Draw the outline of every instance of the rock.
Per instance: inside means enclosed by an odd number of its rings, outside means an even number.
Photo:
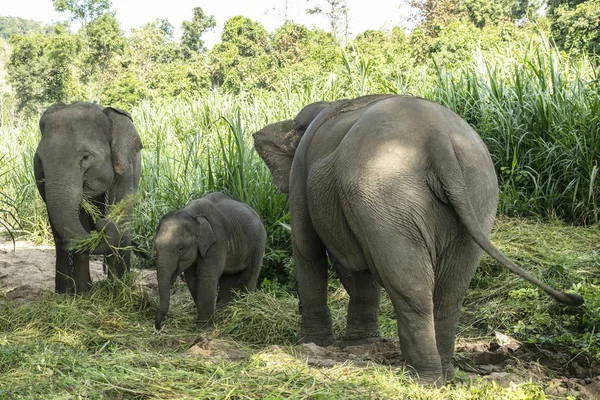
[[[197,344],[189,348],[185,353],[186,355],[194,357],[211,357],[213,353],[210,349],[207,349],[203,348]]]
[[[514,352],[520,348],[522,344],[511,337],[502,333],[495,331],[495,341],[503,351],[508,352]]]
[[[501,372],[502,368],[498,365],[488,364],[490,365],[481,365],[476,368],[476,372],[483,374],[489,375],[493,373]]]
[[[509,387],[513,383],[519,383],[524,379],[513,373],[503,372],[492,372],[487,378],[497,383],[503,387]]]

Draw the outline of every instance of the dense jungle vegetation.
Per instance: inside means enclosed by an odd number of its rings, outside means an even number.
[[[287,198],[272,184],[270,173],[253,149],[251,134],[269,123],[295,116],[302,107],[314,101],[354,97],[372,92],[422,96],[449,107],[469,122],[484,139],[495,163],[500,189],[499,219],[493,239],[501,250],[552,285],[575,291],[587,300],[580,311],[565,310],[485,257],[468,294],[460,336],[488,336],[498,329],[535,346],[554,345],[598,363],[600,351],[600,264],[598,257],[600,204],[600,0],[550,0],[543,4],[509,0],[412,0],[413,28],[399,27],[348,34],[345,1],[327,0],[314,12],[326,14],[332,24],[327,31],[283,19],[280,27],[269,33],[260,23],[238,15],[226,21],[220,42],[208,49],[202,36],[216,25],[214,18],[197,6],[182,25],[182,37],[175,37],[173,25],[167,20],[152,21],[123,33],[109,0],[52,0],[56,10],[64,12],[66,21],[52,26],[0,15],[0,232],[39,242],[52,240],[45,207],[36,190],[31,161],[39,138],[38,120],[44,108],[55,102],[90,101],[129,110],[144,143],[142,179],[135,214],[135,239],[151,253],[158,218],[209,191],[222,191],[249,203],[262,217],[269,235],[261,280],[262,290],[225,308],[214,336],[263,350],[243,362],[208,363],[175,357],[194,341],[191,300],[183,296],[171,311],[171,330],[161,339],[153,338],[151,319],[157,302],[136,292],[135,287],[101,283],[80,301],[57,296],[7,312],[0,322],[0,393],[21,397],[67,397],[79,376],[87,377],[82,396],[114,398],[259,398],[341,398],[354,389],[357,398],[546,398],[537,384],[504,389],[483,380],[437,392],[415,386],[396,387],[397,374],[382,365],[363,369],[345,366],[325,377],[303,364],[277,364],[266,345],[281,345],[291,355],[297,325],[297,300],[291,293],[295,285]],[[336,330],[343,332],[344,295],[332,279]],[[382,328],[388,338],[397,335],[390,302],[382,305]],[[153,268],[152,262],[136,260],[138,267]],[[277,323],[264,316],[277,313]],[[198,385],[184,384],[188,378]]]

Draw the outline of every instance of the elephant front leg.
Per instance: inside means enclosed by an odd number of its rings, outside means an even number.
[[[350,272],[351,279],[348,282],[350,289],[350,299],[348,308],[347,321],[346,336],[342,345],[349,346],[376,342],[381,339],[379,327],[379,314],[381,291],[381,287],[375,280],[369,271],[363,272]]]
[[[90,289],[92,282],[89,267],[89,255],[80,253],[72,253],[71,259],[73,264],[72,269],[73,270],[74,292],[78,294],[84,293]]]
[[[71,275],[72,273],[69,252],[65,246],[55,238],[55,252],[56,256],[55,269],[55,293],[70,293],[73,289],[73,279]]]
[[[121,280],[129,270],[130,263],[131,257],[131,250],[126,249],[132,245],[123,242],[120,246],[120,248],[116,248],[110,253],[106,257],[108,277],[111,278],[115,277]]]
[[[55,293],[70,293],[73,289],[72,262],[72,254],[70,255],[66,243],[57,233],[54,229],[51,223],[52,232],[55,244],[55,254],[56,258],[55,265]]]
[[[121,232],[114,222],[102,217],[96,223],[96,230],[105,232],[107,238],[103,244],[97,247],[94,253],[104,250],[107,266],[109,278],[115,277],[121,280],[129,270],[131,259],[131,235],[129,231]]]
[[[198,299],[198,292],[197,271],[197,267],[195,264],[185,270],[184,269],[184,274],[186,283],[194,301],[194,304],[197,305]]]

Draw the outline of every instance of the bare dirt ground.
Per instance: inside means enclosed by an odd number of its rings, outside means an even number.
[[[543,348],[518,342],[498,332],[494,338],[469,339],[459,338],[456,345],[455,365],[461,369],[454,381],[458,384],[466,384],[479,378],[488,379],[506,387],[516,383],[534,382],[541,385],[549,398],[564,398],[568,396],[584,399],[600,399],[600,363],[553,348]],[[19,241],[14,252],[12,242],[0,240],[0,297],[15,306],[38,299],[44,292],[54,290],[54,248],[50,246],[36,246],[27,242]],[[403,363],[397,339],[385,339],[375,344],[343,348],[337,345],[322,347],[311,344],[300,345],[297,357],[312,366],[320,368],[330,368],[338,364],[350,362],[356,365],[378,364],[401,368]],[[192,357],[238,360],[248,358],[250,354],[233,343],[221,340],[200,339],[195,334],[172,345],[188,347],[187,354]],[[156,272],[149,270],[138,270],[138,281],[145,291],[156,293]],[[101,260],[91,261],[92,280],[104,279]],[[273,345],[272,352],[281,352],[282,356],[291,357]]]
[[[47,291],[54,291],[55,283],[55,257],[54,246],[42,246],[23,241],[17,241],[15,249],[11,240],[0,239],[0,298],[4,298],[12,305],[18,305],[38,299]],[[156,292],[156,276],[155,271],[147,270],[136,270],[137,280],[143,287],[145,291]],[[105,278],[101,258],[90,260],[90,272],[94,282]]]

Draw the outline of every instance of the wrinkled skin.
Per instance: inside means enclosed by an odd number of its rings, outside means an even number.
[[[263,259],[266,241],[266,232],[258,214],[246,204],[235,200],[221,193],[214,192],[192,201],[182,209],[169,213],[162,217],[158,227],[155,242],[157,254],[157,276],[159,288],[160,307],[156,314],[155,325],[156,329],[160,329],[164,318],[168,312],[170,301],[170,287],[182,272],[196,306],[198,322],[202,324],[209,323],[217,305],[227,303],[231,298],[233,291],[242,291],[249,292],[255,290]]]
[[[40,120],[41,139],[34,157],[34,172],[39,192],[46,204],[56,248],[56,266],[55,289],[58,293],[80,293],[88,290],[91,280],[89,269],[89,254],[72,252],[68,250],[75,241],[88,238],[91,230],[105,230],[109,238],[92,250],[90,254],[106,254],[109,276],[122,277],[129,268],[130,250],[115,250],[115,247],[129,247],[131,243],[131,232],[124,230],[119,231],[113,222],[101,217],[95,224],[90,216],[81,209],[80,205],[84,194],[104,213],[109,206],[117,203],[127,195],[137,190],[140,177],[141,155],[142,144],[129,114],[122,110],[102,107],[94,104],[79,102],[70,105],[56,104],[46,110]],[[124,222],[131,218],[133,210],[129,208]]]
[[[292,120],[271,124],[254,134],[255,148],[272,172],[275,184],[284,192],[289,193],[293,248],[301,305],[301,341],[327,345],[334,341],[331,318],[326,302],[328,252],[337,270],[345,270],[343,277],[350,296],[345,343],[349,345],[375,341],[379,336],[378,318],[381,287],[385,288],[395,307],[402,354],[422,382],[440,384],[452,377],[455,332],[464,295],[484,250],[512,271],[537,285],[561,302],[576,305],[582,302],[581,298],[556,291],[527,274],[499,252],[488,239],[496,212],[498,189],[494,168],[486,147],[477,133],[463,120],[448,109],[427,100],[408,96],[374,95],[330,103],[322,102],[308,105]]]

